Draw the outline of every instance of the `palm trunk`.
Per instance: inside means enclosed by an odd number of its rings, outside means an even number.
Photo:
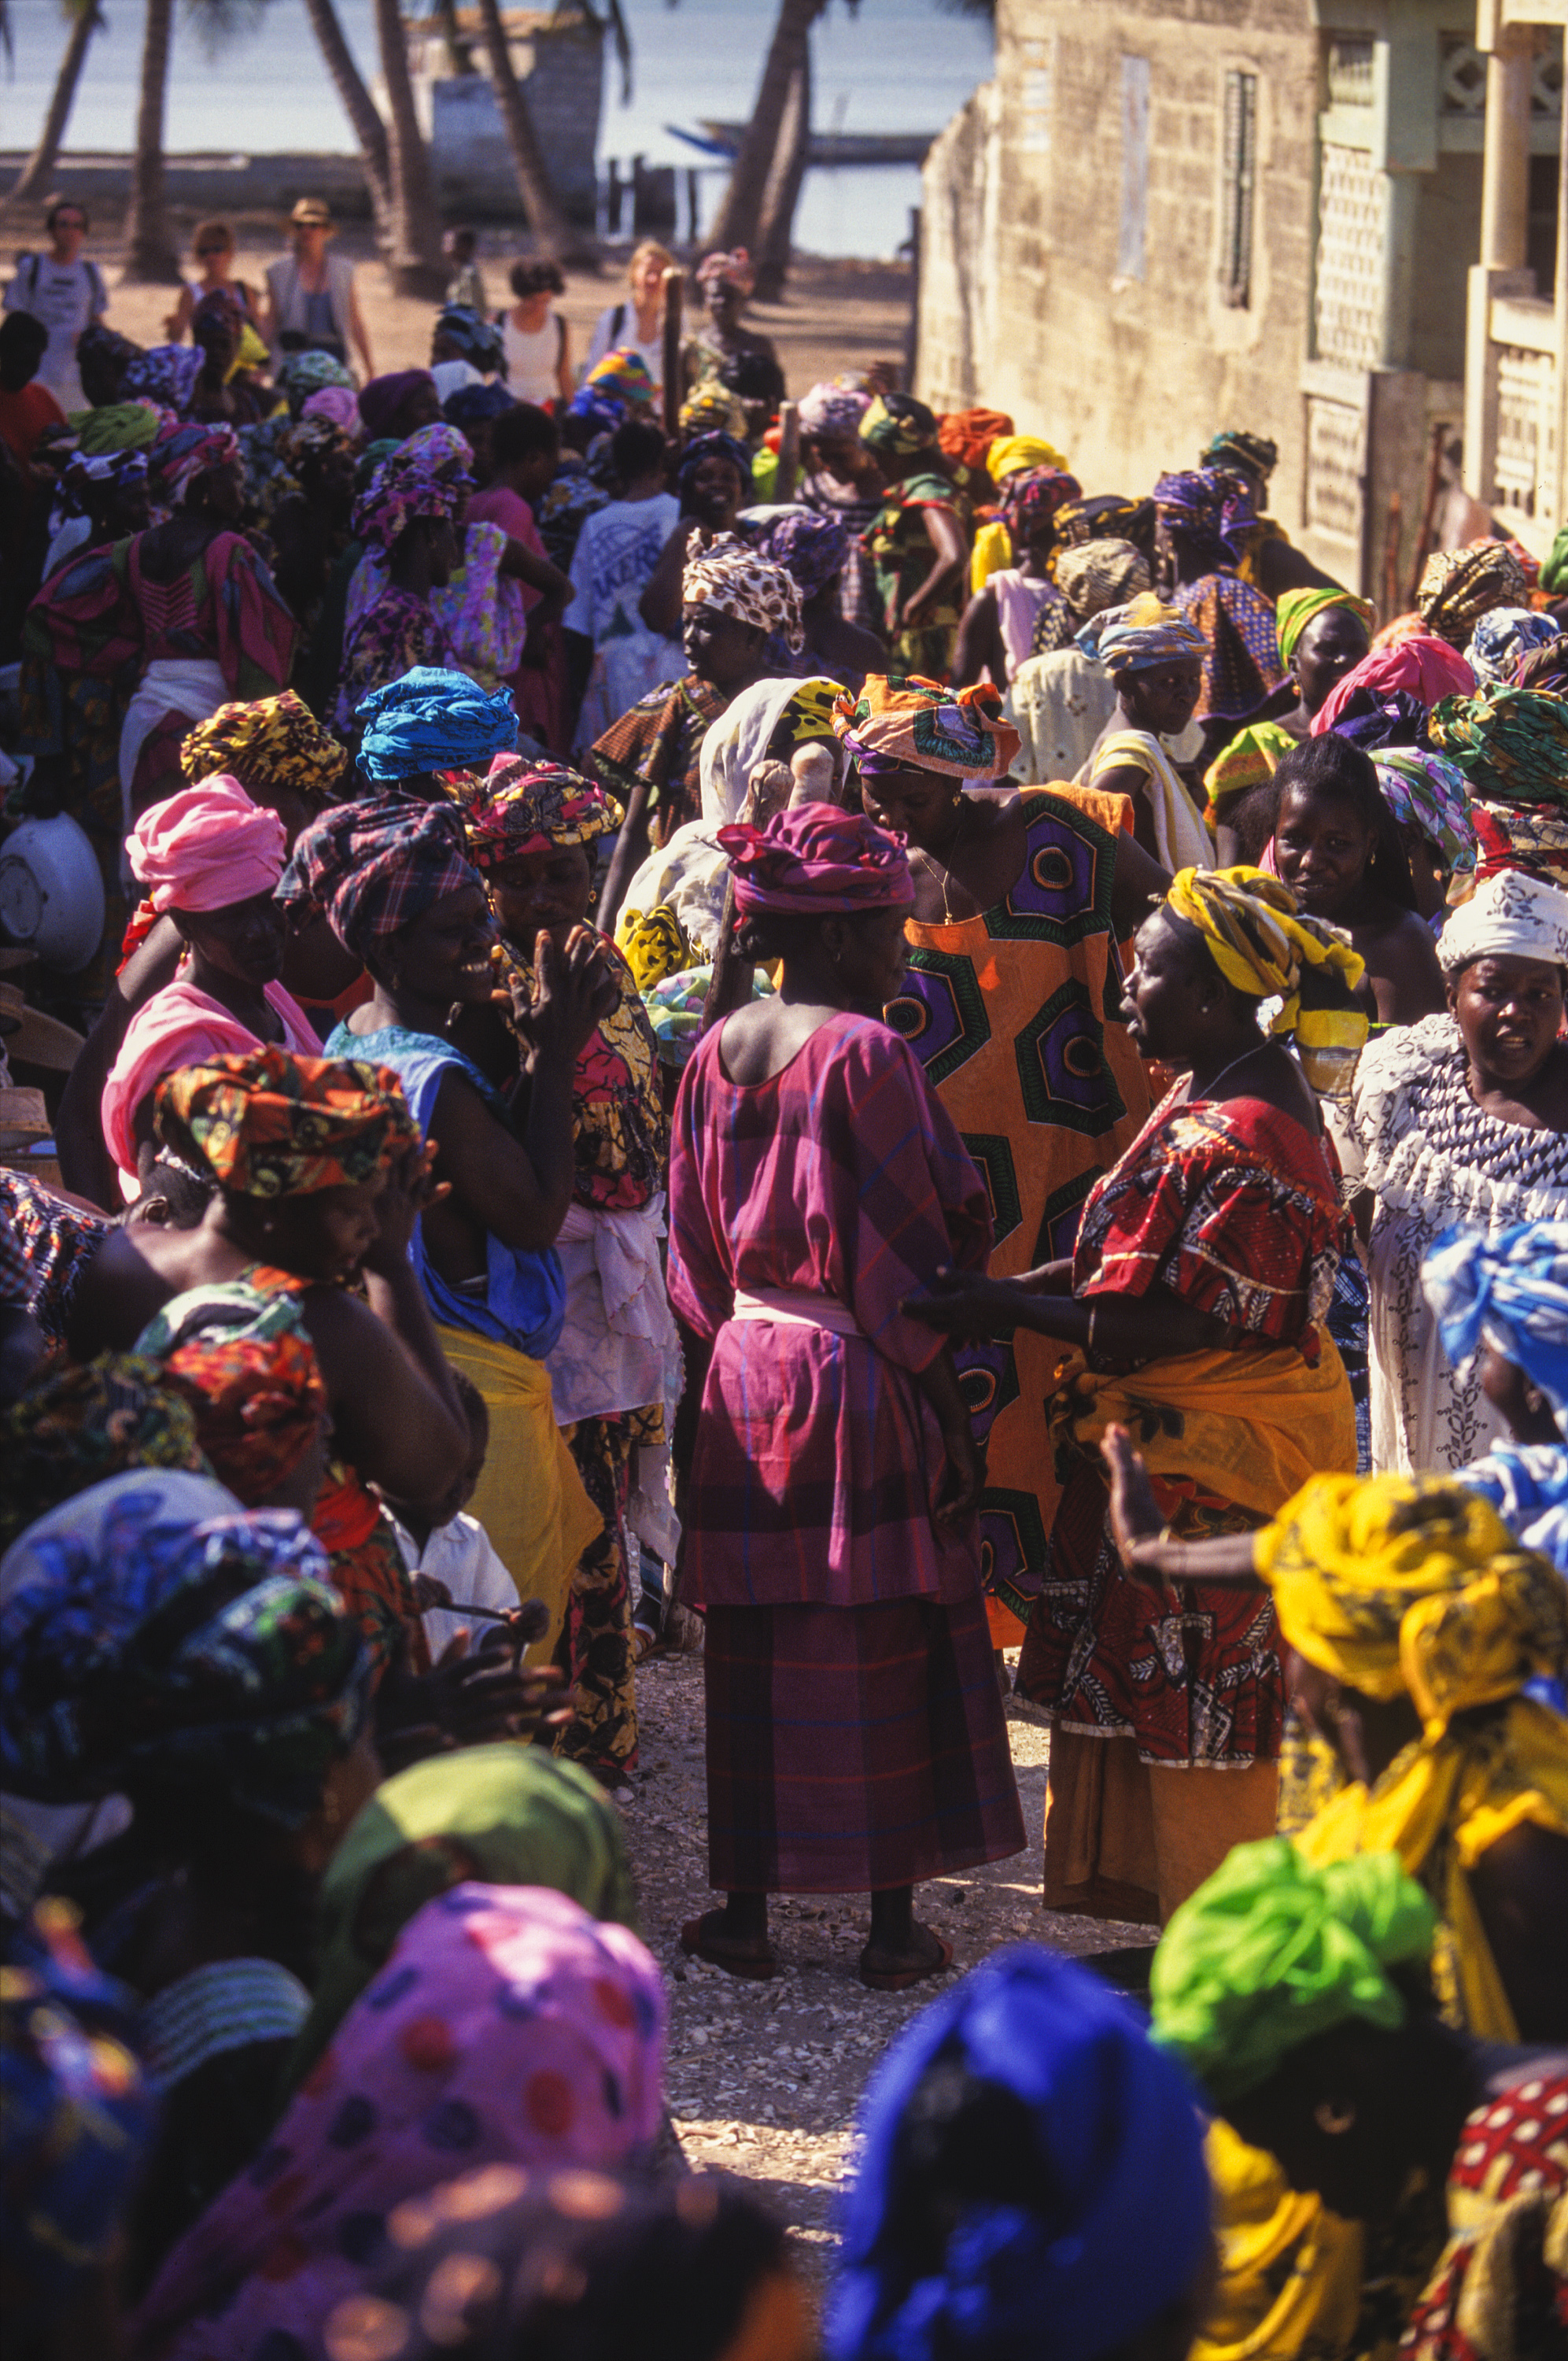
[[[755,251],[761,238],[763,206],[792,89],[806,54],[810,28],[824,8],[827,0],[781,0],[780,9],[753,111],[743,137],[720,209],[707,241],[716,249],[742,246]]]
[[[514,71],[498,0],[477,0],[483,41],[497,104],[511,156],[520,194],[538,251],[555,259],[578,258],[572,249],[584,244],[576,236],[556,199],[523,91]]]
[[[163,142],[168,71],[172,30],[173,0],[148,0],[141,71],[136,151],[132,168],[130,201],[126,221],[123,279],[129,283],[179,284],[181,276],[177,251],[169,217],[165,184]]]
[[[97,0],[82,0],[74,9],[66,49],[49,106],[37,146],[8,195],[8,203],[40,196],[52,180],[79,80],[93,35],[103,24]]]
[[[384,245],[389,243],[391,205],[389,148],[386,127],[369,94],[344,34],[332,0],[304,0],[321,52],[356,139],[378,233]]]
[[[811,136],[812,90],[809,40],[792,84],[774,158],[764,193],[757,247],[758,266],[756,294],[763,302],[778,302],[783,295],[791,255],[793,222],[807,164]]]
[[[399,0],[376,0],[376,22],[390,118],[389,154],[390,193],[389,275],[395,292],[436,300],[444,293],[449,273],[442,257],[441,227],[426,146],[419,125]]]

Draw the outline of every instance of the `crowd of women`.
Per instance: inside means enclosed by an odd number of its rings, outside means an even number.
[[[1230,431],[1143,497],[1084,490],[1061,453],[990,411],[938,418],[883,368],[806,392],[797,450],[741,253],[707,258],[674,438],[660,424],[657,249],[602,320],[579,388],[542,277],[499,323],[455,300],[436,319],[430,368],[356,384],[329,350],[290,351],[272,372],[82,333],[84,409],[31,451],[6,516],[27,580],[7,818],[71,816],[97,855],[99,949],[47,994],[85,1034],[50,1114],[60,1183],[0,1166],[0,2014],[6,2289],[27,2350],[190,2361],[394,2361],[436,2348],[603,2361],[634,2338],[691,2361],[1352,2356],[1497,2361],[1568,2345],[1568,533],[1545,567],[1501,539],[1431,555],[1410,611],[1388,618],[1318,572],[1266,511],[1273,445]],[[1149,2006],[1038,1946],[1003,1950],[917,2015],[875,2073],[822,2324],[779,2227],[738,2187],[686,2172],[663,2103],[662,1973],[641,1941],[617,1806],[638,1775],[637,1664],[701,1632],[711,1887],[681,1947],[733,1976],[776,1977],[770,1894],[870,1895],[861,1982],[903,1992],[952,1966],[915,1889],[1025,1850],[1005,1692],[1051,1725],[1043,1903],[1160,1934],[1118,1957]]]

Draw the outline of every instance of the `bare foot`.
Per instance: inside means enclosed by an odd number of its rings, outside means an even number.
[[[912,1923],[912,1943],[898,1949],[868,1942],[860,1957],[861,1980],[872,1989],[893,1991],[905,1990],[917,1982],[942,1972],[952,1963],[953,1948],[921,1921]]]
[[[683,1950],[732,1974],[751,1980],[769,1980],[778,1972],[777,1956],[765,1938],[740,1938],[731,1931],[726,1911],[720,1907],[684,1925],[680,1937]]]

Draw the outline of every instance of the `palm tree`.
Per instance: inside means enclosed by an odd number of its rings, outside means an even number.
[[[33,199],[41,195],[52,179],[80,76],[93,35],[104,23],[97,0],[64,0],[64,12],[71,28],[52,97],[37,145],[8,194],[7,203]]]
[[[173,0],[148,0],[135,152],[132,168],[130,202],[126,220],[123,279],[130,283],[179,284],[181,273],[168,211],[164,170],[163,138],[168,71],[172,29]]]
[[[442,232],[426,144],[419,126],[400,0],[376,0],[375,18],[390,119],[389,137],[389,240],[386,267],[395,292],[439,299],[449,276],[442,257]]]
[[[794,89],[809,88],[800,79],[806,74],[810,28],[826,9],[827,0],[782,0],[755,103],[709,242],[718,248],[742,246],[756,251],[762,243],[764,205]]]
[[[808,160],[811,137],[812,82],[809,40],[792,79],[763,197],[754,253],[757,258],[756,294],[766,302],[782,299],[791,254],[793,222]]]
[[[521,85],[515,72],[498,0],[477,0],[480,26],[493,88],[524,207],[539,251],[556,259],[593,258],[590,251],[581,258],[573,251],[579,244],[557,202]]]
[[[359,71],[335,11],[333,0],[304,0],[321,52],[356,140],[378,234],[384,246],[390,244],[391,191],[389,155],[386,128]]]

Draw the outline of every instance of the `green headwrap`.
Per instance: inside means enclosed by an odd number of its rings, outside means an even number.
[[[637,1927],[636,1905],[617,1811],[590,1775],[535,1747],[502,1742],[430,1758],[387,1780],[355,1819],[323,1881],[317,1927],[320,1964],[313,2004],[289,2061],[285,2087],[291,2092],[327,2048],[344,2017],[386,1961],[401,1930],[433,1897],[464,1882],[549,1887],[565,1894],[598,1918]]]
[[[1155,1955],[1150,1980],[1154,2039],[1180,2059],[1220,2107],[1267,2080],[1291,2048],[1354,2016],[1389,2030],[1405,2022],[1405,2002],[1385,1970],[1430,1955],[1436,1924],[1432,1903],[1392,1853],[1361,1853],[1314,1870],[1284,1838],[1235,1846],[1219,1870],[1175,1912]]]

